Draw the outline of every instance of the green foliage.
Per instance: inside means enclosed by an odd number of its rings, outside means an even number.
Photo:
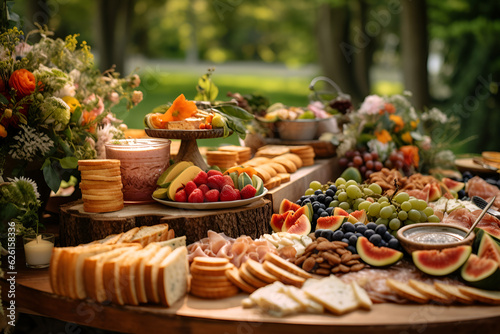
[[[195,97],[195,101],[207,101],[214,102],[217,97],[219,91],[217,87],[212,80],[211,77],[215,69],[212,68],[208,70],[208,72],[200,77],[197,84],[196,89],[198,93]]]

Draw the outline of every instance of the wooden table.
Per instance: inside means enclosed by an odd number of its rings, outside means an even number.
[[[169,308],[154,305],[134,306],[100,305],[88,300],[73,300],[52,294],[48,277],[48,269],[35,270],[25,268],[21,253],[18,258],[16,281],[16,310],[20,312],[39,315],[81,325],[128,333],[158,333],[162,332],[175,333],[273,333],[301,334],[308,333],[401,333],[482,333],[498,333],[498,326],[500,319],[500,306],[453,306],[376,304],[371,311],[356,311],[343,316],[302,314],[283,318],[277,318],[261,313],[254,309],[243,309],[239,302],[248,295],[242,293],[234,297],[221,300],[204,300],[191,296],[187,296]],[[0,281],[3,303],[10,303],[7,293],[9,285],[4,276]]]

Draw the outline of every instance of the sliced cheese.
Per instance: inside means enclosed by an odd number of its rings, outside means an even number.
[[[161,303],[166,306],[170,306],[183,297],[188,291],[188,276],[189,272],[187,254],[187,247],[181,247],[176,249],[164,259],[164,261],[160,264],[158,278],[158,287]]]
[[[302,289],[308,296],[317,302],[322,304],[326,309],[335,314],[340,315],[355,310],[360,306],[359,302],[351,285],[346,284],[336,277],[332,275],[332,276],[319,280],[310,279],[306,281]]]

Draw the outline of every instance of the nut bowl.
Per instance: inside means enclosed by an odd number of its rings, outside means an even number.
[[[418,250],[438,250],[466,245],[470,245],[474,242],[475,235],[473,231],[467,238],[463,239],[469,230],[460,226],[438,223],[419,223],[408,225],[398,230],[397,235],[401,245],[409,254]]]
[[[289,120],[279,121],[275,123],[279,136],[282,140],[299,141],[304,141],[311,140],[315,139],[319,123],[317,119],[303,119],[299,120]]]

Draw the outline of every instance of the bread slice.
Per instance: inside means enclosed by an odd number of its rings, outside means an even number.
[[[408,282],[410,286],[431,300],[432,300],[439,303],[445,304],[449,304],[453,302],[453,299],[451,299],[446,295],[440,292],[432,285],[419,281],[412,279],[411,278]]]
[[[62,295],[61,288],[60,290],[61,285],[59,282],[60,277],[61,278],[58,274],[58,268],[60,261],[61,255],[64,251],[65,248],[59,247],[54,247],[52,251],[52,253],[49,268],[49,276],[50,284],[52,289],[55,294]]]
[[[302,289],[308,296],[317,302],[322,304],[325,308],[336,315],[340,315],[355,310],[360,306],[359,302],[351,285],[346,284],[336,277],[332,275],[328,277],[318,280],[311,279],[307,280]]]
[[[300,288],[304,283],[306,279],[304,278],[291,273],[277,266],[273,263],[269,261],[264,261],[263,266],[265,270],[269,272],[273,275],[277,277],[281,282],[299,287]]]
[[[168,228],[168,224],[157,224],[159,225],[148,226],[144,226],[139,229],[133,236],[130,240],[130,242],[138,243],[144,246],[152,242],[155,242],[167,240],[169,227]]]
[[[186,294],[188,290],[188,278],[189,272],[188,270],[187,247],[181,247],[176,249],[162,261],[159,266],[158,281],[158,291],[160,295],[160,299],[162,304],[168,307],[172,305]]]
[[[134,236],[139,230],[139,227],[135,227],[121,234],[120,238],[115,242],[118,243],[126,243],[131,242],[131,240]]]
[[[169,239],[165,241],[161,241],[157,243],[163,247],[168,246],[173,250],[180,247],[186,246],[186,236],[182,236],[175,238],[170,238],[170,235],[169,237]],[[173,229],[170,229],[169,231],[169,235],[171,231],[173,232]]]
[[[493,305],[500,305],[500,291],[492,291],[479,289],[471,287],[463,286],[458,286],[459,290],[464,294],[469,297],[480,302]]]
[[[394,292],[402,297],[415,302],[423,304],[427,303],[429,299],[428,297],[422,294],[413,288],[408,284],[395,280],[391,279],[387,279],[386,282],[387,286],[393,290]]]
[[[121,278],[119,272],[120,264],[124,262],[128,258],[126,257],[134,256],[135,250],[128,250],[117,256],[105,262],[103,266],[103,277],[104,287],[107,292],[109,292],[107,299],[111,301],[116,304],[123,305],[125,304],[125,300],[124,295],[125,285],[129,282]]]
[[[140,263],[145,259],[149,259],[160,250],[160,246],[154,243],[141,250],[133,253],[122,262],[119,265],[119,275],[122,291],[121,291],[125,304],[132,305],[139,305],[138,293],[137,290],[144,287],[143,293],[145,291],[144,280],[140,279],[137,274],[137,269]]]
[[[140,260],[137,264],[135,268],[135,289],[137,294],[137,298],[139,303],[147,303],[146,284],[145,275],[145,271],[146,263],[152,259],[160,250],[163,246],[159,243],[152,243],[148,245],[144,248],[143,255]]]
[[[160,303],[160,297],[158,291],[158,275],[159,267],[161,263],[173,250],[167,246],[160,249],[153,258],[152,258],[145,264],[144,277],[146,292],[147,301],[149,302]]]
[[[250,259],[249,258],[246,262],[248,271],[256,277],[263,281],[267,283],[272,283],[279,280],[277,277],[271,274],[263,268],[262,264],[254,260]]]
[[[127,252],[132,249],[136,250],[140,248],[140,245],[133,244],[125,247],[118,248],[86,258],[84,262],[84,283],[85,291],[88,297],[101,303],[106,301],[110,292],[106,291],[104,282],[103,281],[103,266],[106,262]]]
[[[309,273],[288,261],[282,258],[278,255],[273,253],[268,252],[265,256],[265,260],[270,262],[283,269],[291,273],[304,278],[308,279],[314,277]]]
[[[269,284],[268,283],[264,281],[261,280],[252,274],[250,272],[247,267],[247,263],[245,262],[240,266],[239,271],[239,275],[243,280],[244,281],[250,285],[256,288],[260,288],[264,287]]]
[[[437,290],[438,291],[447,296],[452,300],[457,301],[464,304],[471,304],[475,301],[474,300],[461,292],[460,291],[458,287],[458,286],[436,282],[434,282],[434,286]]]

